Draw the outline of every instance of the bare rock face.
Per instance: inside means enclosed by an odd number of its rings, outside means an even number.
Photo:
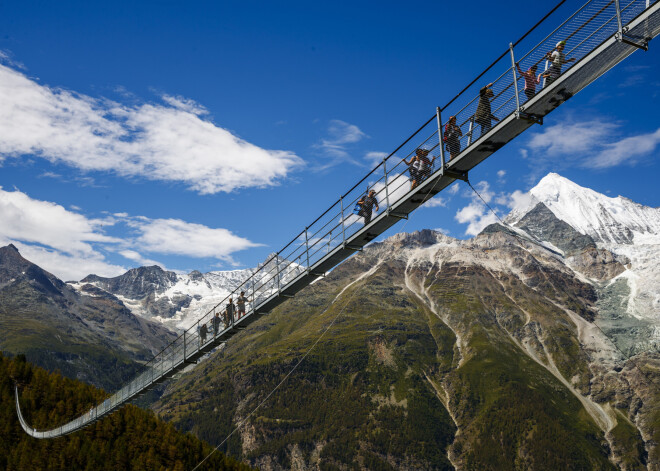
[[[542,203],[538,203],[535,207],[524,216],[516,225],[540,241],[548,241],[568,255],[581,252],[587,249],[596,249],[596,243],[590,236],[582,234],[577,231],[565,222],[559,219],[550,211],[546,205]]]
[[[603,281],[610,280],[622,273],[626,270],[625,264],[630,262],[624,256],[615,256],[611,251],[604,249],[598,249],[594,247],[590,247],[572,256],[567,259],[568,264],[577,271],[592,279],[599,281]]]

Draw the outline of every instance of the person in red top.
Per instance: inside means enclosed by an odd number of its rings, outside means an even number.
[[[516,63],[516,67],[520,75],[524,78],[525,84],[524,88],[524,92],[527,98],[527,101],[531,100],[535,95],[536,85],[540,83],[542,73],[537,76],[537,64],[532,65],[526,72],[522,71],[518,63]]]

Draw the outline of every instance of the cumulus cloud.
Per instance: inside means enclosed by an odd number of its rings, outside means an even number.
[[[465,234],[474,236],[480,233],[487,226],[498,221],[497,217],[488,209],[477,195],[473,193],[470,195],[471,203],[457,211],[455,218],[460,224],[468,224]],[[474,186],[486,203],[490,203],[495,198],[495,193],[490,189],[490,185],[485,181],[481,181],[474,185]]]
[[[18,240],[50,247],[67,254],[88,255],[95,253],[91,243],[95,242],[110,243],[117,243],[121,240],[104,235],[100,230],[105,220],[89,219],[77,213],[72,212],[57,204],[50,202],[36,200],[19,191],[7,192],[0,187],[0,235],[7,239]]]
[[[28,155],[39,157],[86,171],[112,172],[118,175],[181,183],[202,194],[225,192],[247,187],[263,187],[275,185],[303,163],[299,157],[288,151],[262,149],[217,126],[206,117],[207,111],[200,105],[183,97],[163,96],[164,104],[144,104],[128,106],[104,99],[97,99],[70,91],[42,85],[13,69],[0,64],[0,159]],[[341,141],[350,142],[359,137],[359,132],[348,127]]]
[[[616,142],[607,144],[603,150],[598,154],[586,160],[584,165],[591,168],[606,168],[616,166],[625,163],[633,163],[638,161],[643,156],[651,155],[660,144],[660,128],[652,133],[629,137]]]
[[[462,224],[469,224],[464,234],[473,236],[480,233],[485,227],[498,221],[496,216],[491,213],[487,209],[482,203],[475,201],[459,210],[456,214],[455,219]]]
[[[141,217],[127,220],[128,224],[139,232],[139,236],[134,241],[134,245],[147,252],[195,257],[213,257],[225,261],[232,262],[231,253],[260,245],[238,236],[228,230],[220,228],[212,228],[199,224],[191,223],[176,219],[149,219]]]
[[[595,146],[600,146],[603,142],[607,142],[612,134],[619,126],[613,123],[605,122],[601,120],[591,120],[593,121],[575,122],[564,122],[545,128],[542,132],[533,134],[529,142],[528,147],[533,151],[542,151],[552,157],[557,157],[569,155],[573,155],[578,159],[582,153],[589,152],[590,154]]]
[[[176,219],[152,219],[142,216],[132,216],[125,213],[118,213],[102,218],[89,218],[75,211],[69,210],[55,203],[33,199],[18,190],[9,192],[0,188],[0,245],[14,243],[25,257],[45,269],[66,280],[80,279],[91,273],[106,276],[116,276],[126,271],[126,267],[107,261],[106,253],[116,253],[131,261],[144,265],[164,265],[141,254],[160,255],[178,255],[200,258],[214,258],[223,262],[233,264],[232,253],[259,245],[222,228],[213,228]],[[105,231],[110,228],[123,231],[126,235],[121,237],[108,236]]]
[[[447,203],[447,199],[437,196],[427,201],[423,204],[423,207],[427,208],[440,207],[446,207]]]
[[[565,122],[545,128],[542,132],[533,134],[528,143],[528,150],[544,159],[552,158],[556,161],[569,160],[573,166],[577,165],[586,168],[607,168],[625,164],[633,165],[645,158],[649,158],[660,144],[660,128],[653,132],[620,138],[620,124],[606,121],[599,119],[581,122]],[[522,149],[526,157],[528,154],[527,149]]]

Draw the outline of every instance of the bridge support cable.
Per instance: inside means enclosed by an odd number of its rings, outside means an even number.
[[[631,40],[648,42],[660,33],[660,0],[626,0],[620,5],[614,0],[588,0],[554,28],[549,18],[566,4],[566,0],[556,5],[546,16],[516,42],[510,43],[507,51],[443,107],[436,108],[436,113],[383,160],[253,273],[224,299],[201,317],[148,362],[136,377],[86,414],[68,423],[48,431],[35,431],[22,419],[21,424],[26,432],[38,438],[49,438],[71,433],[112,412],[125,403],[133,400],[141,393],[180,372],[226,342],[237,333],[329,271],[457,180],[467,181],[468,172],[535,123],[541,123],[543,118],[639,48],[617,38],[620,29]],[[559,42],[566,41],[566,57],[576,60],[559,65],[543,86],[524,96],[519,93],[516,62],[524,69],[543,63]],[[424,148],[438,160],[413,185],[405,161],[414,156],[418,148]],[[463,133],[458,140],[458,152],[448,162],[445,158],[444,126],[451,116]],[[492,82],[491,110],[497,120],[492,126],[477,115],[480,87]],[[350,211],[365,193],[365,186],[375,191],[380,210],[368,218]],[[228,316],[225,307],[229,297],[235,299],[241,291],[249,294],[245,315],[240,318]]]

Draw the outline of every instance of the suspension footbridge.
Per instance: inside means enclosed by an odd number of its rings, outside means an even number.
[[[466,180],[472,169],[534,124],[542,124],[544,117],[634,52],[648,49],[649,42],[660,33],[660,0],[590,0],[580,4],[563,0],[519,39],[513,43],[484,71],[443,107],[437,107],[436,112],[399,146],[246,280],[227,297],[235,298],[243,290],[247,296],[246,314],[239,319],[224,315],[227,298],[214,307],[147,363],[137,376],[88,412],[72,421],[47,430],[36,430],[29,425],[21,412],[18,388],[15,393],[18,418],[25,432],[36,438],[52,438],[66,435],[86,427],[195,363],[201,358],[346,259],[457,180]],[[412,184],[406,159],[413,158],[420,147],[434,154],[437,161]],[[374,191],[379,210],[371,220],[351,210],[365,195],[364,186]],[[536,89],[524,89],[526,78],[519,73],[536,65],[542,78]],[[454,123],[452,140],[446,140],[444,131],[448,122]],[[487,122],[483,117],[484,106],[488,108]]]

